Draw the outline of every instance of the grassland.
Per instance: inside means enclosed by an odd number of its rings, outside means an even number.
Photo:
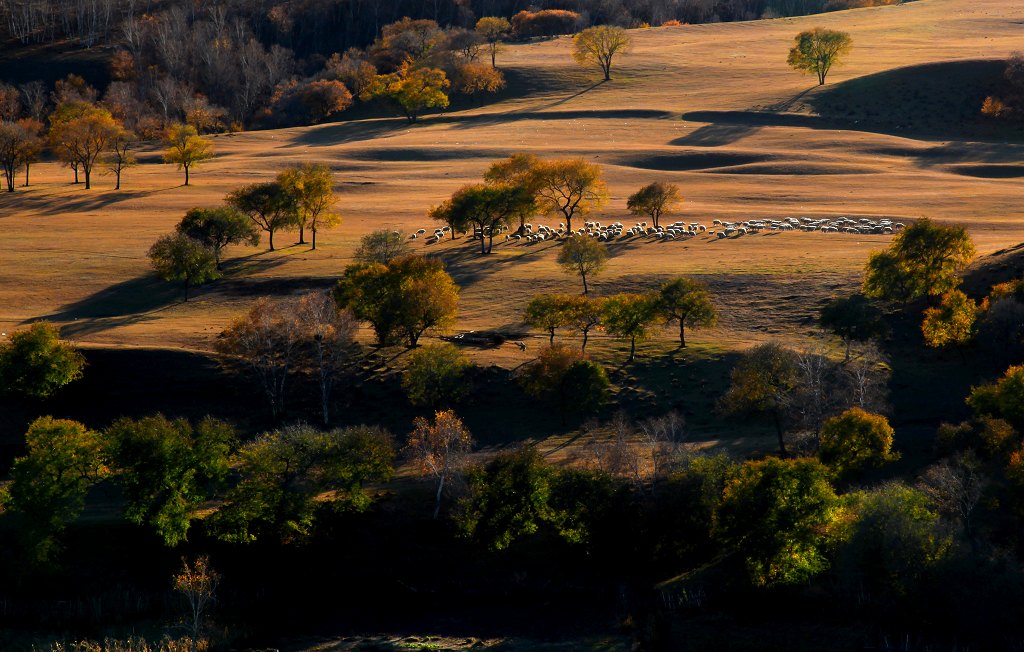
[[[216,136],[217,158],[194,173],[191,187],[151,149],[141,155],[144,165],[127,172],[123,191],[114,192],[111,179],[100,179],[91,192],[71,184],[69,171],[49,162],[32,167],[33,186],[0,196],[0,332],[43,317],[64,324],[64,333],[87,347],[210,350],[215,335],[257,295],[281,295],[329,286],[351,260],[360,235],[380,226],[408,230],[431,226],[425,212],[462,184],[478,179],[490,160],[521,150],[544,156],[578,155],[604,164],[612,199],[597,219],[626,221],[625,196],[653,179],[678,182],[686,198],[682,216],[685,221],[802,215],[913,219],[924,216],[968,225],[982,255],[1020,243],[1024,216],[1024,148],[1018,131],[988,125],[976,115],[985,91],[1001,72],[1000,60],[1023,43],[1024,6],[999,0],[923,0],[913,3],[800,18],[636,30],[634,52],[622,59],[611,82],[599,84],[597,72],[581,70],[569,59],[567,38],[509,46],[498,57],[511,83],[503,95],[483,108],[457,107],[411,126],[400,118],[370,117],[319,126]],[[610,268],[594,282],[598,294],[649,289],[671,275],[686,274],[706,279],[717,294],[723,318],[719,329],[692,338],[717,355],[766,338],[797,339],[814,330],[813,311],[826,297],[855,288],[867,254],[886,245],[885,236],[766,233],[723,241],[703,237],[688,242],[615,244]],[[317,252],[302,246],[231,250],[226,278],[200,291],[196,299],[182,304],[177,290],[153,278],[145,251],[192,206],[217,204],[229,190],[305,161],[324,162],[334,170],[345,223],[322,236]],[[521,309],[533,294],[578,287],[553,264],[557,244],[497,246],[493,255],[481,258],[466,240],[416,248],[443,257],[463,291],[459,330],[504,328],[521,330]],[[785,66],[786,51],[797,31],[819,25],[851,32],[856,47],[821,88]],[[511,345],[474,353],[478,363],[513,368],[532,358],[542,340],[539,333],[525,352]],[[619,345],[599,336],[594,349],[601,358],[620,360]],[[671,330],[647,345],[651,363],[671,346]]]

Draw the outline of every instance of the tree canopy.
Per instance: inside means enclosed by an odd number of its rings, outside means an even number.
[[[299,218],[299,207],[296,196],[291,193],[278,181],[249,184],[231,191],[225,200],[229,205],[248,216],[255,226],[268,233],[270,251],[274,251],[274,234],[279,230],[283,230],[298,226]]]
[[[685,332],[686,327],[695,328],[710,328],[717,324],[718,314],[706,283],[682,277],[664,283],[659,290],[656,305],[657,312],[667,323],[678,322],[680,347],[686,347]]]
[[[795,44],[789,53],[787,62],[794,69],[817,75],[819,85],[823,85],[828,74],[832,67],[841,63],[843,56],[852,48],[852,39],[848,33],[816,27],[814,29],[802,32],[795,37]]]
[[[415,67],[411,59],[406,59],[396,72],[377,76],[364,94],[365,98],[376,97],[384,98],[394,102],[402,109],[410,123],[415,123],[423,110],[430,108],[446,108],[449,104],[449,98],[446,91],[451,85],[444,70],[433,68]]]
[[[775,342],[769,342],[754,347],[745,352],[731,372],[731,384],[722,400],[722,406],[728,413],[766,413],[772,417],[777,434],[780,452],[785,455],[786,451],[784,436],[786,413],[799,383],[798,357],[795,352]]]
[[[596,239],[590,237],[581,236],[567,238],[557,256],[557,262],[565,273],[578,275],[581,279],[583,284],[583,295],[588,294],[589,290],[587,278],[596,274],[603,270],[607,264],[608,256],[607,247]]]
[[[176,227],[177,232],[195,240],[210,248],[213,253],[217,269],[221,269],[221,257],[223,249],[228,245],[241,244],[256,247],[259,243],[259,231],[247,216],[233,207],[224,206],[212,208],[194,208],[189,210]]]
[[[410,354],[408,364],[402,376],[402,384],[412,404],[437,410],[450,407],[465,396],[469,390],[469,380],[468,373],[473,366],[466,355],[455,346],[449,343],[442,343],[425,345]]]
[[[658,182],[654,182],[641,188],[630,196],[627,201],[627,207],[633,215],[650,217],[654,227],[658,227],[660,218],[664,215],[673,213],[678,206],[683,200],[677,185]]]
[[[890,452],[894,439],[894,432],[887,419],[882,415],[868,413],[861,409],[854,407],[826,421],[821,428],[818,456],[822,462],[833,469],[838,478],[848,479],[868,470],[898,459],[900,455]]]
[[[957,288],[960,283],[959,273],[969,264],[977,251],[964,226],[944,226],[922,218],[906,228],[895,237],[888,249],[872,254],[867,265],[863,286],[865,296],[903,302],[924,297],[937,297]]]
[[[169,163],[176,164],[178,169],[185,171],[185,186],[189,185],[191,169],[214,156],[212,144],[210,140],[199,135],[195,127],[191,125],[177,124],[168,128],[164,138],[167,148],[164,153],[164,160]]]
[[[41,320],[32,324],[29,328],[12,333],[7,342],[0,342],[0,392],[36,399],[45,399],[62,387],[82,377],[86,362],[84,357],[70,345],[59,340],[59,327]]]
[[[151,247],[148,254],[153,268],[161,279],[168,281],[181,281],[184,285],[184,301],[188,301],[190,288],[216,279],[220,277],[217,267],[217,260],[213,249],[201,242],[181,233],[175,233],[160,237]]]
[[[627,31],[620,27],[609,25],[598,25],[584,30],[573,37],[573,59],[581,65],[591,65],[595,64],[602,70],[605,82],[610,80],[613,61],[616,55],[626,54],[630,49],[632,41]]]
[[[294,204],[295,224],[299,229],[299,244],[304,244],[304,229],[309,228],[312,234],[311,249],[316,249],[316,239],[318,230],[338,225],[341,220],[341,215],[333,210],[336,199],[333,189],[333,181],[330,170],[327,166],[320,164],[307,164],[296,167],[287,168],[278,174],[277,181],[285,194],[289,196]]]
[[[606,331],[615,338],[630,341],[630,351],[628,361],[632,362],[635,358],[636,342],[646,338],[650,327],[657,318],[658,296],[651,294],[619,294],[606,298],[604,302],[602,322]]]

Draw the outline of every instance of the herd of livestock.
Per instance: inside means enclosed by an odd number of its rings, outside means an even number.
[[[890,235],[905,228],[905,224],[887,219],[853,218],[843,216],[833,218],[787,217],[780,220],[770,219],[754,219],[736,222],[713,219],[710,226],[699,222],[676,221],[669,224],[653,226],[642,220],[628,227],[621,222],[602,223],[588,220],[581,229],[568,230],[563,222],[556,228],[541,224],[526,223],[513,232],[508,225],[497,226],[493,236],[504,235],[504,242],[512,244],[527,244],[579,236],[592,237],[603,242],[623,241],[645,239],[651,241],[668,241],[693,238],[703,234],[720,239],[735,238],[764,231],[797,231],[830,233]],[[451,234],[451,226],[442,226],[432,230],[420,229],[409,236],[412,241],[422,237],[427,245],[433,244]],[[491,236],[489,232],[477,228],[473,230],[473,238]]]

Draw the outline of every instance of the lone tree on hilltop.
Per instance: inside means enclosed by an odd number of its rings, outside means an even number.
[[[572,237],[567,240],[558,254],[557,261],[565,273],[579,275],[582,279],[584,295],[588,294],[587,276],[595,274],[603,270],[606,265],[608,257],[607,248],[597,240],[590,237],[581,236]]]
[[[683,199],[679,192],[678,185],[655,182],[643,187],[629,197],[627,201],[627,206],[631,213],[638,216],[647,216],[651,218],[654,227],[658,227],[660,216],[672,213]]]
[[[788,64],[796,70],[816,74],[820,85],[824,85],[826,77],[833,66],[841,64],[841,58],[852,48],[852,39],[848,33],[816,27],[812,30],[802,32],[795,37],[795,44],[788,54]]]
[[[600,67],[604,75],[604,80],[609,82],[614,57],[618,54],[625,54],[630,48],[632,41],[626,30],[620,27],[604,25],[587,28],[573,37],[573,59],[581,65],[596,64]]]
[[[185,186],[189,186],[189,177],[190,169],[213,157],[212,142],[200,136],[194,126],[190,125],[177,124],[170,127],[167,131],[164,139],[167,146],[163,157],[166,162],[176,164],[179,170],[184,170],[185,176]]]

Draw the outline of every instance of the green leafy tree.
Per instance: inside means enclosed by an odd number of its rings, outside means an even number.
[[[269,234],[269,251],[274,251],[274,234],[278,231],[298,226],[298,213],[299,209],[296,196],[289,192],[280,182],[270,182],[249,184],[233,191],[226,196],[226,203],[249,217],[255,226]]]
[[[119,126],[113,132],[109,141],[109,152],[104,158],[108,171],[115,176],[115,190],[120,190],[123,172],[127,169],[138,165],[138,161],[133,150],[137,145],[138,137],[133,133]]]
[[[1024,365],[1010,366],[1002,377],[995,383],[973,387],[966,402],[978,416],[986,415],[1003,419],[1009,422],[1019,431],[1024,431]]]
[[[833,299],[821,309],[819,320],[820,325],[839,336],[845,345],[845,360],[850,361],[852,343],[869,341],[884,334],[885,328],[881,312],[878,307],[863,295],[858,293],[844,298]]]
[[[595,275],[602,271],[606,266],[608,258],[607,247],[597,240],[590,237],[578,236],[567,239],[558,254],[557,261],[565,273],[580,276],[583,284],[583,295],[588,294],[587,277]]]
[[[420,337],[430,329],[443,330],[451,326],[457,317],[459,289],[439,261],[417,256],[408,256],[391,261],[390,265],[374,264],[357,264],[347,268],[334,293],[338,306],[349,308],[358,319],[369,322],[373,327],[380,345],[388,345],[404,338],[410,348],[415,348]]]
[[[489,184],[496,185],[515,186],[525,188],[535,199],[535,204],[524,206],[524,210],[515,216],[519,223],[518,233],[522,234],[525,230],[526,220],[542,208],[539,196],[541,179],[535,173],[541,163],[540,159],[532,154],[516,153],[508,158],[499,160],[492,163],[484,174],[484,181]],[[552,206],[550,202],[545,202],[542,207],[546,210],[550,210]]]
[[[505,17],[499,17],[487,16],[479,19],[476,24],[475,28],[476,32],[482,36],[487,43],[492,63],[492,67],[496,67],[496,56],[500,42],[511,32],[511,24]]]
[[[387,99],[401,107],[409,123],[415,123],[423,110],[430,108],[446,108],[450,104],[446,90],[451,86],[446,74],[442,69],[419,67],[414,67],[413,62],[407,58],[395,73],[377,76],[364,93],[364,100],[376,97]]]
[[[714,520],[714,527],[719,541],[737,551],[744,561],[753,585],[768,586],[800,583],[827,569],[831,535],[836,527],[841,505],[828,480],[828,470],[816,460],[806,459],[785,460],[770,458],[744,463],[726,486]]]
[[[305,164],[301,166],[286,169],[279,173],[276,180],[286,194],[290,196],[295,207],[295,224],[299,230],[299,244],[304,244],[304,233],[306,228],[310,228],[312,235],[311,249],[316,250],[316,235],[320,229],[332,227],[340,223],[342,216],[333,210],[336,199],[333,189],[333,180],[328,166],[316,164]]]
[[[102,443],[99,435],[78,422],[47,417],[37,418],[29,427],[25,435],[26,455],[15,459],[11,472],[11,482],[3,490],[0,500],[5,508],[20,518],[18,530],[31,550],[35,562],[43,563],[52,561],[59,549],[59,535],[82,513],[88,488],[107,474]]]
[[[867,265],[864,281],[864,294],[869,297],[904,302],[923,297],[937,297],[957,288],[961,282],[959,274],[977,253],[973,243],[964,226],[943,226],[922,218],[897,235],[887,250],[872,254]]]
[[[675,321],[679,323],[679,333],[680,347],[686,347],[685,334],[686,327],[695,328],[709,328],[717,325],[718,313],[706,284],[695,280],[679,277],[661,285],[657,299],[656,308],[658,315],[668,323]]]
[[[216,257],[212,248],[186,235],[176,233],[163,236],[152,245],[148,253],[153,269],[161,279],[171,282],[184,282],[184,301],[188,301],[190,287],[203,284],[221,277],[217,269]]]
[[[386,229],[372,231],[361,238],[359,247],[355,253],[355,259],[361,263],[368,264],[378,263],[383,265],[387,265],[394,260],[410,254],[411,249],[408,243],[401,233]]]
[[[570,158],[546,160],[529,158],[520,158],[516,164],[528,163],[529,167],[525,172],[524,185],[533,191],[540,211],[564,218],[567,232],[573,231],[573,217],[583,216],[607,203],[608,193],[601,167],[582,158]]]
[[[812,30],[802,32],[795,37],[795,44],[789,53],[787,63],[796,70],[816,74],[820,86],[824,84],[827,76],[832,67],[841,63],[843,58],[852,47],[852,39],[848,33],[816,27]]]
[[[205,161],[214,157],[212,141],[199,135],[195,127],[191,125],[175,124],[168,128],[163,141],[167,147],[164,153],[164,160],[168,163],[177,164],[177,169],[185,171],[185,186],[189,186],[190,170],[198,166]]]
[[[745,352],[731,372],[731,382],[721,404],[725,412],[733,414],[762,413],[770,416],[775,426],[780,453],[786,455],[785,429],[788,412],[800,383],[800,372],[797,353],[774,342],[769,342],[752,348]]]
[[[620,294],[606,298],[603,306],[604,312],[602,320],[606,332],[616,338],[621,340],[630,342],[629,362],[635,361],[636,341],[645,339],[651,327],[658,315],[658,296],[651,294]]]
[[[838,478],[848,479],[857,476],[865,471],[899,459],[899,454],[891,451],[894,438],[894,431],[884,416],[870,413],[856,407],[848,410],[824,422],[820,432],[818,456],[821,462],[832,468]]]
[[[609,25],[598,25],[584,30],[573,36],[573,59],[580,65],[596,65],[601,69],[605,81],[611,80],[611,71],[613,62],[616,56],[626,54],[632,45],[632,40],[626,30],[620,27]]]
[[[224,504],[210,519],[212,528],[222,540],[244,544],[270,537],[286,543],[305,538],[314,526],[318,510],[363,510],[371,503],[371,497],[364,486],[367,482],[388,480],[393,472],[394,448],[390,434],[378,428],[361,426],[322,432],[306,425],[295,425],[265,434],[241,447],[234,462],[242,479],[227,493]]]
[[[223,483],[229,470],[230,455],[236,444],[235,431],[229,424],[207,417],[193,427],[186,419],[170,420],[159,414],[137,420],[122,418],[112,424],[104,433],[110,463],[124,492],[126,502],[125,515],[131,522],[151,526],[167,546],[175,546],[186,539],[195,512]]]
[[[516,540],[536,533],[553,520],[554,514],[550,502],[554,472],[534,447],[524,447],[514,452],[502,454],[496,457],[483,468],[475,470],[469,477],[470,497],[462,503],[457,521],[463,534],[492,550],[505,550]]]
[[[658,182],[654,182],[643,187],[629,197],[627,201],[627,207],[632,214],[639,216],[645,216],[651,219],[654,227],[658,227],[660,218],[664,215],[670,214],[674,212],[683,199],[677,185]]]
[[[604,312],[604,299],[575,295],[563,295],[563,299],[566,318],[566,326],[582,335],[581,351],[585,351],[589,338],[590,332],[602,323]]]
[[[553,345],[556,329],[569,325],[571,317],[572,298],[566,295],[543,294],[534,296],[527,305],[524,314],[524,321],[530,326],[544,330],[549,334],[549,345]]]
[[[436,521],[440,513],[441,503],[445,488],[454,478],[460,474],[466,461],[466,457],[474,444],[471,434],[457,415],[452,410],[436,411],[433,421],[418,416],[415,420],[405,450],[424,475],[432,475],[437,480],[433,517]]]
[[[59,327],[49,322],[42,321],[33,323],[28,329],[13,332],[7,341],[0,343],[0,392],[35,399],[45,399],[62,387],[82,377],[86,362],[84,357],[70,345],[59,340]]]
[[[555,402],[564,418],[566,413],[573,412],[588,414],[599,410],[608,399],[610,383],[604,369],[598,364],[585,358],[583,352],[559,344],[542,349],[537,360],[524,366],[519,374],[519,382],[527,394],[537,399]]]
[[[452,227],[452,234],[459,226],[472,227],[479,231],[481,254],[491,254],[494,234],[514,218],[534,211],[535,201],[529,189],[523,186],[475,184],[464,186],[456,191],[451,198],[439,206],[431,209],[430,216]]]
[[[402,384],[412,404],[436,410],[450,406],[463,398],[469,391],[469,373],[473,366],[466,355],[451,343],[427,344],[410,354],[408,364],[402,376]]]
[[[932,347],[940,347],[950,345],[962,345],[967,343],[974,337],[976,320],[979,312],[978,306],[970,297],[958,290],[951,290],[943,295],[939,306],[926,309],[921,327],[926,344]]]
[[[194,208],[189,210],[176,227],[178,232],[212,249],[217,269],[221,269],[221,256],[224,248],[229,245],[241,244],[256,247],[259,243],[259,232],[246,215],[231,207],[217,207],[215,208]]]

